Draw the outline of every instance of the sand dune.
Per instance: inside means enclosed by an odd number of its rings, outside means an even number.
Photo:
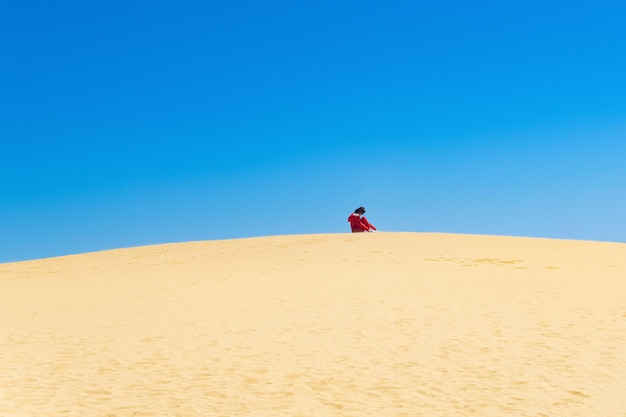
[[[626,244],[477,236],[401,233],[289,236],[151,246],[0,265],[0,417],[56,416],[105,417],[158,416],[591,416],[626,416]]]

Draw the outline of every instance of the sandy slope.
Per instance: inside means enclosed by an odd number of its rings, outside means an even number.
[[[403,233],[304,235],[152,246],[0,265],[0,417],[59,416],[451,416],[626,416],[626,244],[493,237]]]

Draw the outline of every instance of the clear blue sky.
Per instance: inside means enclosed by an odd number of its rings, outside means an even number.
[[[104,2],[27,0],[2,3],[0,15],[0,262],[12,261],[158,243],[304,233],[348,232],[347,216],[359,205],[367,207],[369,220],[383,230],[491,234],[616,241],[626,241],[626,3],[622,1],[383,1],[108,1]]]

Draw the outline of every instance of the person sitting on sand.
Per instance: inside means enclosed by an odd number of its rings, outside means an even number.
[[[353,233],[360,232],[373,232],[377,231],[376,227],[368,222],[368,221],[364,215],[365,211],[366,211],[364,207],[358,207],[348,218],[348,222],[350,223],[351,229]]]

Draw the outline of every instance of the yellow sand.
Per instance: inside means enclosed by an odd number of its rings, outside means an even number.
[[[151,246],[0,265],[0,417],[273,416],[551,416],[626,417],[626,244],[458,235],[400,233],[289,236]]]

